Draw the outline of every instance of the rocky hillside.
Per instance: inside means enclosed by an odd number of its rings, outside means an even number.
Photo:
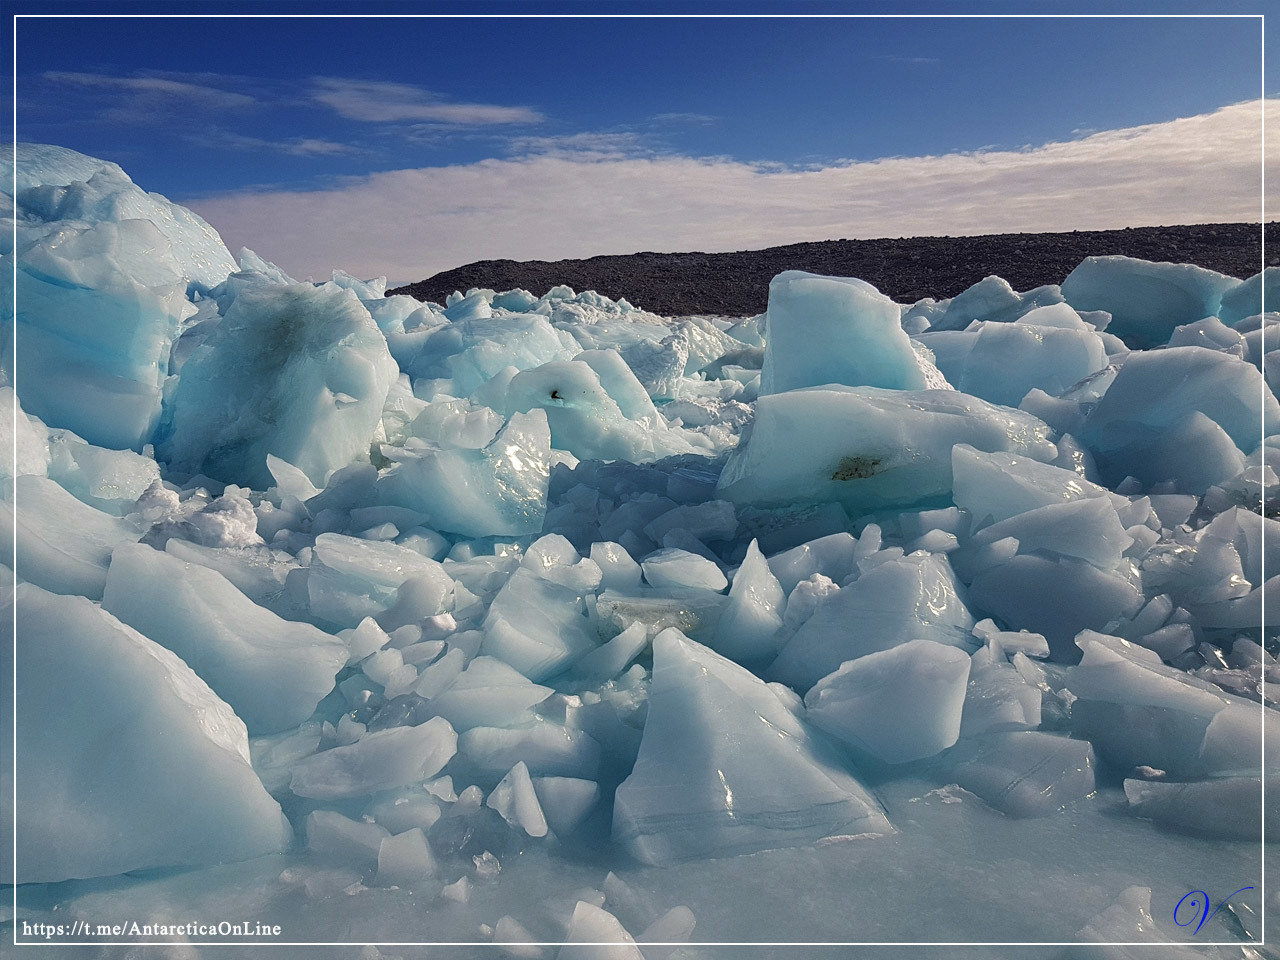
[[[551,262],[496,260],[474,262],[391,291],[441,303],[451,292],[479,286],[502,290],[520,287],[539,295],[558,283],[580,290],[593,289],[612,298],[625,297],[636,306],[665,315],[712,314],[746,317],[765,310],[769,279],[782,270],[799,269],[823,274],[864,278],[899,302],[953,296],[988,274],[999,274],[1020,290],[1061,281],[1085,256],[1118,254],[1150,260],[1194,263],[1241,279],[1258,272],[1262,259],[1258,224],[1232,223],[1083,232],[820,241],[730,253],[643,253]],[[1267,265],[1280,265],[1280,222],[1266,224]]]

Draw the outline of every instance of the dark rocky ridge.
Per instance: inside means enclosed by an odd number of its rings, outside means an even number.
[[[471,263],[389,291],[440,303],[453,291],[479,287],[501,291],[520,287],[540,295],[559,283],[579,291],[593,289],[614,299],[625,297],[635,306],[664,315],[712,314],[747,317],[765,310],[769,280],[782,270],[795,269],[836,276],[854,276],[869,281],[898,302],[953,296],[989,274],[998,274],[1020,292],[1046,283],[1059,283],[1086,256],[1120,254],[1147,260],[1192,263],[1242,279],[1259,272],[1262,259],[1258,224],[1230,223],[1079,232],[809,242],[734,253],[640,253],[551,262],[494,260]],[[1280,221],[1266,224],[1268,266],[1280,264]]]

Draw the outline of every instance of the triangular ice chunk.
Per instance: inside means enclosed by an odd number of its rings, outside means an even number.
[[[826,756],[826,749],[760,679],[671,627],[654,638],[654,671],[648,716],[635,768],[616,793],[612,836],[644,863],[660,864],[687,858],[728,856],[808,843],[832,834],[885,834],[893,830],[876,801],[847,773]]]
[[[251,858],[288,849],[292,836],[287,821],[250,766],[246,727],[195,673],[174,654],[125,625],[86,599],[52,595],[28,583],[17,588],[18,685],[17,738],[19,776],[17,793],[18,881],[24,883],[106,876],[147,868],[193,866]]]

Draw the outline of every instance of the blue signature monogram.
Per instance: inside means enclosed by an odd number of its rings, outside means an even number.
[[[1253,886],[1247,886],[1234,892],[1222,900],[1211,914],[1209,910],[1210,901],[1207,892],[1200,890],[1193,890],[1189,892],[1180,899],[1173,913],[1175,923],[1179,926],[1189,926],[1195,919],[1195,912],[1185,922],[1178,919],[1180,909],[1190,900],[1189,908],[1200,913],[1200,918],[1193,934],[1198,934],[1206,921],[1217,914],[1227,903],[1231,898],[1242,892],[1255,889]]]

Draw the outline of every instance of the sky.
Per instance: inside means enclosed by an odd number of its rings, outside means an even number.
[[[331,267],[405,283],[477,259],[554,259],[651,250],[737,250],[810,240],[1082,229],[1259,219],[1261,115],[1280,130],[1280,100],[1262,100],[1259,19],[1150,18],[523,17],[21,18],[16,26],[16,139],[54,143],[117,162],[142,186],[191,207],[217,227],[233,252],[246,245],[298,277],[325,277]],[[788,11],[837,9],[791,4]]]

